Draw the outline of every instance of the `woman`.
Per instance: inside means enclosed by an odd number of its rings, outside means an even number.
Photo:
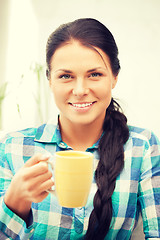
[[[60,26],[48,39],[46,52],[47,70],[47,77],[57,105],[60,111],[57,127],[50,123],[45,124],[37,128],[28,129],[10,134],[1,142],[0,174],[1,178],[0,183],[1,204],[0,229],[2,237],[12,239],[110,239],[130,239],[140,213],[142,214],[145,239],[160,239],[160,208],[159,204],[160,194],[160,145],[158,139],[149,131],[127,125],[127,119],[121,111],[119,106],[112,97],[112,90],[116,85],[120,68],[118,57],[118,50],[113,36],[105,26],[96,20],[92,19],[79,19],[73,22]],[[63,208],[58,205],[56,198],[47,192],[54,184],[51,173],[46,163],[50,156],[48,153],[52,154],[56,151],[70,149],[88,151],[94,154],[97,165],[95,171],[95,177],[87,204],[84,208]]]

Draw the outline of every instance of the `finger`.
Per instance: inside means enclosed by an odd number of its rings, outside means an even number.
[[[35,199],[39,198],[39,197],[42,193],[47,191],[49,189],[54,186],[54,183],[52,179],[51,178],[46,181],[35,185],[33,185],[31,187],[31,189],[27,189],[29,193],[30,197],[31,200],[34,201],[35,201]]]
[[[51,175],[51,171],[48,168],[48,163],[43,161],[44,162],[40,161],[42,162],[39,162],[33,166],[29,167],[25,169],[24,178],[26,180],[30,179],[34,179],[34,178],[39,176],[40,179],[44,174],[45,174],[49,172],[50,172]]]
[[[50,189],[54,186],[54,183],[52,179],[53,178],[49,179],[41,184],[40,186],[39,184],[39,188],[37,192],[39,191],[40,194],[45,191],[49,190]]]
[[[37,190],[42,183],[46,181],[51,179],[52,177],[52,173],[49,171],[47,171],[47,172],[41,175],[39,175],[33,178],[31,178],[27,181],[26,182],[26,188],[29,190],[27,191],[31,191],[35,189],[35,191]]]
[[[33,198],[32,197],[32,202],[37,203],[42,202],[49,194],[49,193],[45,191],[43,192],[39,195]]]
[[[47,161],[51,156],[51,154],[49,153],[44,154],[40,153],[35,154],[33,157],[32,157],[25,163],[24,167],[29,167],[33,166],[41,161]]]

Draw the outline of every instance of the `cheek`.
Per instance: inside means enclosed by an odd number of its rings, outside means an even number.
[[[66,98],[67,94],[64,88],[61,86],[54,85],[54,87],[52,84],[51,89],[51,90],[53,94],[53,96],[57,106],[64,102]]]
[[[98,90],[98,88],[96,89],[97,95],[97,97],[98,95],[100,99],[105,101],[105,100],[110,98],[112,94],[112,90],[111,87],[105,87],[105,84],[103,88],[99,88]]]
[[[50,85],[51,91],[53,95],[55,100],[58,98],[62,91],[59,90],[61,89],[55,86],[56,85],[52,85],[51,86]]]

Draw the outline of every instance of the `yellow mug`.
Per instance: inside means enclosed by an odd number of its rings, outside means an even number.
[[[56,195],[58,199],[59,204],[64,207],[72,208],[81,207],[85,206],[85,205],[87,201],[91,186],[93,177],[93,154],[88,152],[68,150],[69,151],[60,151],[55,153],[54,163],[53,164],[54,171],[55,191]],[[54,193],[53,189],[49,192]]]

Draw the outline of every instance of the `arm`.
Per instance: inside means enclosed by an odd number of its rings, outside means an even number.
[[[160,144],[158,139],[152,134],[151,135],[148,141],[145,142],[144,150],[144,154],[143,161],[141,167],[141,175],[139,185],[139,195],[138,200],[140,204],[141,208],[142,215],[143,221],[143,226],[145,237],[145,239],[160,239],[160,184]]]
[[[50,178],[52,174],[48,171],[48,167],[45,161],[49,158],[42,155],[36,155],[27,161],[24,166],[20,168],[14,176],[11,170],[10,162],[5,154],[5,144],[1,142],[0,151],[0,214],[0,238],[2,234],[11,239],[16,239],[17,235],[22,239],[26,239],[30,238],[34,231],[34,224],[32,224],[32,215],[31,206],[32,202],[39,202],[43,200],[48,194],[45,190],[50,188],[54,184]]]

